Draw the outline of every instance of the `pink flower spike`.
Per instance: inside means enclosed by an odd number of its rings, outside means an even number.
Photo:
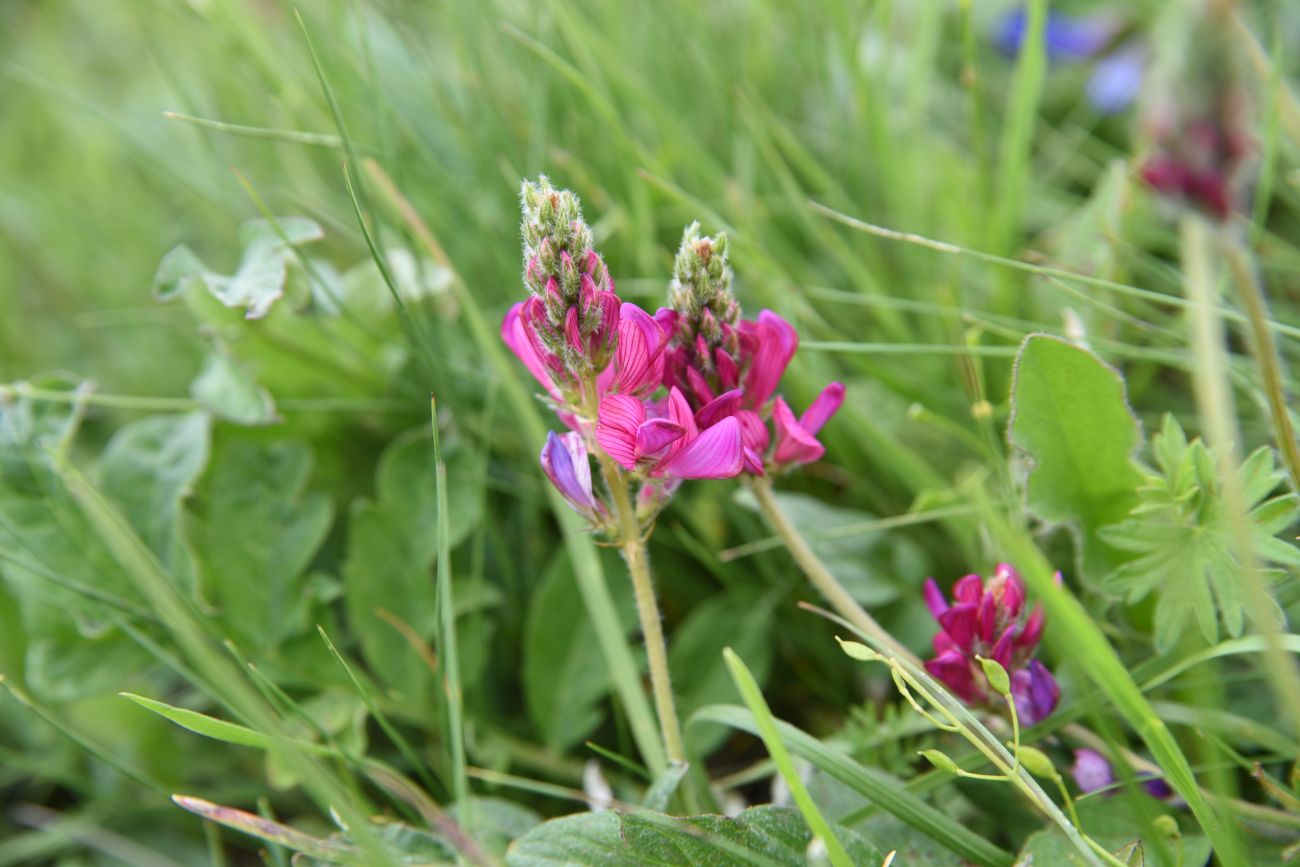
[[[688,479],[720,479],[734,477],[742,471],[744,458],[739,423],[734,417],[729,417],[707,429],[691,440],[656,469],[652,475],[660,476],[665,475]]]
[[[616,394],[606,396],[600,401],[595,435],[597,442],[608,455],[626,469],[634,470],[638,459],[638,439],[639,429],[646,419],[645,407],[641,401],[628,395]]]
[[[830,418],[839,410],[845,398],[845,386],[839,382],[832,382],[826,386],[810,405],[800,418],[800,424],[809,434],[816,435]]]
[[[777,437],[774,459],[779,464],[795,463],[804,464],[813,462],[821,458],[825,450],[812,434],[805,430],[795,418],[784,398],[778,396],[773,408],[773,417],[776,423]]]

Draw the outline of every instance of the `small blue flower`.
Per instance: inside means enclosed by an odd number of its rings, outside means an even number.
[[[1107,45],[1116,32],[1116,22],[1112,17],[1100,15],[1077,16],[1049,11],[1045,29],[1045,40],[1048,57],[1053,60],[1078,60],[1092,58]],[[1026,10],[1019,8],[1003,16],[997,27],[993,40],[999,50],[1009,55],[1017,55],[1027,35],[1028,16]]]

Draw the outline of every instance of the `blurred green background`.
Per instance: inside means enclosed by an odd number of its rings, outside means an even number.
[[[925,650],[933,629],[918,596],[921,580],[987,569],[998,559],[956,490],[964,478],[1007,474],[1004,422],[1012,355],[1028,332],[1080,334],[1128,376],[1130,400],[1149,430],[1170,410],[1195,429],[1184,324],[1176,307],[856,232],[811,208],[811,200],[882,227],[1177,295],[1176,238],[1163,212],[1133,180],[1134,111],[1103,115],[1086,100],[1090,63],[1053,61],[1034,74],[991,43],[1010,4],[841,0],[804,7],[757,0],[646,3],[318,1],[300,6],[267,0],[6,0],[0,15],[0,379],[61,392],[71,381],[95,384],[69,454],[101,484],[193,594],[217,638],[229,637],[338,739],[402,761],[314,632],[323,623],[423,755],[443,750],[440,701],[417,653],[373,608],[396,611],[424,641],[433,633],[432,463],[427,453],[428,393],[437,394],[448,459],[471,764],[578,785],[588,738],[615,752],[633,753],[545,502],[536,453],[450,286],[458,278],[492,327],[521,295],[517,198],[520,179],[543,173],[578,193],[623,297],[652,308],[661,304],[684,224],[730,233],[739,296],[751,315],[766,305],[799,324],[804,344],[783,385],[798,407],[832,377],[849,383],[847,407],[825,433],[829,457],[786,484],[789,508],[806,528],[861,526],[863,532],[817,543],[839,577],[914,649]],[[0,864],[205,864],[214,843],[163,794],[178,791],[248,807],[266,793],[278,814],[323,826],[284,767],[179,730],[115,695],[125,690],[224,715],[212,694],[179,663],[177,636],[140,613],[142,602],[54,484],[38,444],[11,424],[0,590],[0,669],[39,710],[0,692]],[[908,725],[868,700],[879,693],[795,601],[812,597],[733,484],[690,485],[661,521],[652,547],[683,710],[735,698],[718,653],[730,643],[758,673],[776,712],[901,774],[910,764]],[[166,304],[151,294],[163,255],[183,243],[213,272],[231,275],[249,248],[240,225],[268,214],[314,220],[324,236],[283,259],[289,284],[266,318],[248,320],[191,284]],[[1278,321],[1300,326],[1300,184],[1290,112],[1259,115],[1269,174],[1251,231]],[[1293,84],[1300,21],[1266,2],[1241,10]],[[415,320],[416,346],[371,261],[343,177],[344,160]],[[374,158],[428,224],[449,261],[430,259],[357,159]],[[761,757],[752,740],[709,729],[695,735],[718,776]],[[1232,360],[1248,447],[1266,439],[1267,417],[1243,355]],[[1121,33],[1160,47],[1154,2],[1111,5]],[[1137,657],[1151,653],[1140,611],[1113,636]],[[70,402],[8,397],[60,427]],[[609,555],[604,568],[617,605],[629,614],[621,564]],[[1069,572],[1071,542],[1059,532],[1045,543]],[[571,808],[556,799],[514,794],[547,815]],[[235,863],[253,863],[249,842],[223,834]],[[194,384],[214,365],[221,371],[219,399]],[[921,516],[886,534],[872,522],[911,511]],[[1080,592],[1098,614],[1112,602],[1087,584]],[[1270,712],[1242,680],[1244,707]],[[134,768],[145,784],[113,769],[105,756]],[[323,91],[304,26],[336,104]],[[1068,691],[1074,660],[1058,659]]]

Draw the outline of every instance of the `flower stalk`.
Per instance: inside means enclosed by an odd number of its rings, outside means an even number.
[[[782,540],[790,554],[809,580],[844,619],[899,657],[905,659],[915,666],[921,666],[921,661],[900,643],[865,610],[839,582],[812,549],[808,542],[785,514],[774,493],[770,476],[744,478],[769,526]]]

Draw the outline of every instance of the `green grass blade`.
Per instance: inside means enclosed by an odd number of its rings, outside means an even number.
[[[195,711],[174,706],[138,695],[124,692],[119,695],[152,712],[196,734],[226,743],[266,750],[274,749],[276,743],[275,739],[252,729]],[[338,756],[337,751],[325,746],[295,739],[295,745],[302,750],[324,756]]]
[[[816,837],[821,839],[826,847],[829,858],[834,867],[852,867],[852,862],[829,824],[807,791],[782,740],[774,719],[757,683],[743,661],[729,648],[724,648],[723,655],[733,682],[752,713],[761,737],[778,770],[789,788],[793,799]]]
[[[463,715],[463,701],[458,654],[456,622],[450,559],[450,536],[446,468],[441,455],[436,399],[430,399],[432,438],[436,469],[437,543],[436,565],[438,602],[440,663],[444,681],[447,723],[446,735],[450,748],[453,790],[464,824],[472,826],[468,811],[472,808],[468,794]]]

